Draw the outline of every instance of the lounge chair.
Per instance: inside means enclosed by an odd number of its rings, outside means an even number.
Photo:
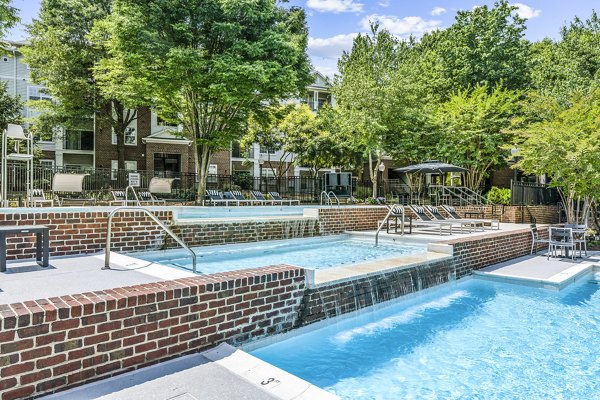
[[[238,200],[232,199],[224,199],[222,195],[219,191],[215,190],[206,190],[206,196],[207,194],[209,204],[213,205],[217,205],[219,204],[227,206],[231,203],[235,204],[239,204]]]
[[[172,195],[172,189],[173,183],[180,178],[173,178],[153,177],[150,181],[148,185],[148,191],[156,201],[166,203],[166,200],[158,198],[154,195],[159,194],[165,194]],[[171,199],[176,200],[177,199]]]
[[[96,199],[89,197],[81,197],[83,194],[83,179],[90,174],[79,174],[57,173],[53,176],[52,189],[55,199],[59,206],[84,206],[89,204],[94,205],[96,204]],[[79,197],[60,197],[57,193],[75,193],[79,194]]]
[[[257,203],[261,204],[260,203],[259,201],[251,199],[247,199],[242,193],[241,191],[237,190],[233,190],[229,192],[233,198],[239,202],[239,204],[246,204],[251,205]]]
[[[255,200],[261,203],[261,204],[265,204],[269,203],[274,206],[276,201],[272,199],[270,200],[265,197],[260,191],[251,191],[251,193]],[[283,204],[282,202],[278,202],[278,203]]]
[[[434,220],[430,217],[427,214],[424,207],[415,205],[410,205],[409,207],[411,211],[415,214],[417,220],[413,225],[423,225],[427,226],[438,227],[440,236],[443,232],[443,228],[448,228],[451,235],[452,233],[452,227],[455,225],[450,221],[446,220],[442,221],[438,220]]]
[[[500,224],[499,220],[490,219],[492,220],[484,219],[473,219],[463,218],[457,213],[455,208],[451,206],[442,205],[443,210],[448,214],[450,218],[457,220],[472,221],[481,221],[485,224],[489,224],[491,229],[500,229]]]
[[[290,206],[291,205],[295,203],[299,205],[300,204],[300,200],[294,199],[283,199],[278,192],[270,192],[268,193],[272,199],[276,201],[280,201],[282,205],[285,202],[289,202]]]
[[[32,189],[29,195],[29,199],[33,206],[34,207],[42,206],[47,205],[51,207],[55,204],[53,199],[48,199],[45,195],[44,191],[41,189]]]
[[[530,226],[532,237],[532,244],[530,254],[533,255],[535,250],[536,255],[537,253],[537,246],[535,246],[539,243],[549,243],[549,239],[543,239],[539,237],[539,233],[537,227],[535,223],[532,223]]]
[[[141,191],[137,193],[141,203],[144,203],[152,205],[164,205],[166,204],[166,200],[156,198],[153,194],[148,191]]]
[[[455,222],[461,224],[461,232],[463,227],[468,227],[470,232],[470,228],[475,228],[480,227],[483,232],[484,228],[484,221],[475,219],[456,219],[452,218],[450,219],[443,216],[440,212],[438,207],[428,205],[424,207],[436,220],[445,221]]]

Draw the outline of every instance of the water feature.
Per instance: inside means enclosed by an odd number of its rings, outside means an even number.
[[[323,327],[253,351],[254,355],[348,400],[377,399],[471,399],[480,398],[509,399],[522,398],[587,399],[596,398],[600,388],[600,365],[595,351],[600,345],[600,285],[589,283],[600,278],[596,275],[560,292],[468,279],[448,284],[420,295],[328,324]],[[422,285],[432,281],[423,278]]]

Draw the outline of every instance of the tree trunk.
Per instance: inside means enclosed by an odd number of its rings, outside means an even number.
[[[202,205],[204,205],[204,200],[206,191],[207,183],[208,169],[210,160],[211,152],[209,146],[202,144],[196,144],[196,159],[198,175],[198,180],[197,201]]]

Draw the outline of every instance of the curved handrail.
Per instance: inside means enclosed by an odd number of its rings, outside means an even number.
[[[128,205],[129,203],[128,198],[128,194],[129,190],[131,190],[133,194],[133,196],[135,200],[136,206],[141,206],[141,203],[137,194],[134,187],[130,185],[131,186],[127,186],[125,190],[125,205]]]
[[[323,198],[324,196],[327,200],[326,204],[330,204],[331,206],[331,200],[327,192],[326,191],[322,191],[320,194],[320,204],[323,205]]]
[[[111,240],[112,220],[115,214],[124,211],[137,211],[143,212],[147,215],[175,240],[177,243],[190,252],[193,264],[192,272],[197,274],[196,257],[195,252],[191,249],[148,209],[141,207],[134,207],[122,206],[124,207],[119,207],[112,210],[108,217],[107,224],[107,235],[105,251],[105,266],[101,269],[110,269],[110,254]]]
[[[338,206],[340,206],[340,202],[338,197],[337,196],[333,191],[329,191],[327,194],[330,199],[331,199],[333,195],[333,197],[336,201]]]
[[[375,241],[375,246],[378,247],[378,237],[380,232],[387,221],[391,217],[400,214],[401,216],[401,235],[404,235],[405,227],[404,228],[405,212],[404,207],[400,205],[396,204],[389,208],[388,213],[382,222],[379,226],[376,232]]]

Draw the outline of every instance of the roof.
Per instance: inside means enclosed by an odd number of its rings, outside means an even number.
[[[191,140],[184,138],[176,134],[168,128],[162,130],[154,133],[146,137],[142,138],[143,143],[171,144],[176,145],[189,145],[193,142]]]

